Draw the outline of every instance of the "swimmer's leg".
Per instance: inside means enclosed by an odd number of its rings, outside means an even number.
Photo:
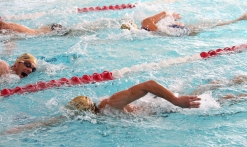
[[[223,104],[226,100],[230,100],[237,101],[247,97],[247,94],[246,93],[242,93],[242,94],[235,95],[231,94],[228,94],[223,96],[216,101],[220,103]]]
[[[194,36],[206,29],[215,27],[220,26],[229,25],[237,22],[242,20],[246,20],[247,18],[247,13],[245,13],[245,14],[236,19],[228,21],[216,23],[216,24],[211,21],[209,22],[201,22],[200,24],[196,25],[189,25],[187,26],[190,30],[191,31],[189,35],[190,36]]]
[[[207,84],[202,86],[201,86],[197,89],[192,92],[191,95],[199,95],[207,91],[216,89],[224,86],[221,84]]]
[[[158,26],[157,28],[156,23],[166,16],[167,14],[167,13],[163,11],[163,12],[160,13],[153,16],[147,18],[142,21],[142,27],[151,31],[155,31],[158,30]]]
[[[245,13],[245,14],[236,19],[224,22],[221,22],[215,25],[214,27],[217,26],[222,26],[232,24],[242,20],[246,20],[247,18],[247,13]]]
[[[193,94],[198,95],[210,90],[214,90],[218,88],[223,87],[235,85],[242,84],[246,82],[247,82],[247,76],[243,75],[239,75],[230,80],[224,81],[226,80],[222,81],[218,80],[219,81],[213,81],[209,84],[204,85],[199,87],[199,88],[195,90],[190,94]],[[241,95],[241,97],[245,96],[246,95]],[[228,97],[227,95],[226,97]]]
[[[247,76],[243,75],[239,75],[235,77],[229,81],[229,86],[240,84],[245,83],[243,82],[247,82]]]

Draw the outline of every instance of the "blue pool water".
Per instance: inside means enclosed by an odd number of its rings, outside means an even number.
[[[40,1],[25,0],[21,2],[13,0],[11,1],[0,1],[0,15],[7,17],[13,15],[19,17],[12,17],[9,21],[19,23],[34,28],[56,22],[68,27],[72,26],[80,32],[72,35],[63,36],[57,35],[30,36],[18,35],[0,35],[0,59],[12,64],[19,55],[25,52],[29,52],[37,57],[39,65],[37,72],[31,74],[28,78],[20,79],[14,76],[0,78],[0,89],[22,86],[39,81],[48,81],[65,77],[81,76],[85,74],[100,73],[105,70],[112,71],[118,70],[135,65],[147,64],[190,56],[202,52],[246,43],[247,32],[246,27],[247,21],[242,21],[231,25],[207,29],[195,36],[171,37],[156,35],[143,31],[136,31],[132,32],[120,30],[121,22],[125,20],[132,20],[139,26],[143,18],[157,13],[163,10],[180,13],[183,17],[182,21],[186,24],[197,24],[206,21],[214,22],[234,19],[246,12],[247,2],[239,0],[231,1],[218,0],[214,1],[196,0],[198,1],[180,0],[172,2],[162,1],[140,1],[136,8],[116,11],[105,11],[74,14],[74,8],[122,4],[122,1],[107,1],[100,2],[93,0],[84,2],[79,0],[71,1],[58,1],[54,0]],[[245,98],[233,101],[229,100],[220,105],[216,100],[228,93],[235,94],[246,93],[246,84],[227,87],[223,87],[213,91],[209,91],[200,95],[203,99],[201,109],[182,109],[174,106],[164,100],[148,95],[134,103],[147,109],[143,112],[135,114],[111,113],[106,111],[103,115],[84,114],[73,118],[69,118],[60,124],[52,126],[33,129],[16,134],[0,136],[0,146],[142,146],[247,146],[246,129],[247,103]],[[179,95],[191,93],[201,85],[206,84],[214,80],[228,80],[240,74],[247,75],[247,66],[245,62],[247,51],[239,53],[219,56],[205,60],[195,60],[160,68],[151,67],[135,72],[130,72],[115,80],[89,84],[70,86],[64,86],[36,92],[10,96],[0,100],[0,131],[2,132],[10,128],[60,115],[68,115],[63,106],[72,98],[79,95],[87,95],[97,103],[103,98],[138,83],[152,79],[157,81]],[[90,27],[101,27],[105,27],[96,31],[90,31]],[[128,0],[124,3],[133,3],[138,1]],[[35,14],[45,12],[43,16],[39,17]],[[5,44],[4,40],[13,40]]]

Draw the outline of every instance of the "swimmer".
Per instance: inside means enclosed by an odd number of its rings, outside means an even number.
[[[28,53],[25,53],[18,57],[13,65],[14,66],[9,66],[5,61],[1,60],[0,61],[0,76],[8,74],[15,74],[19,76],[21,78],[27,77],[30,73],[35,72],[37,67],[37,62],[36,58],[32,55]]]
[[[199,27],[193,26],[192,25],[188,26],[181,22],[176,21],[182,18],[180,14],[174,13],[171,15],[164,11],[155,15],[144,19],[141,24],[142,25],[141,29],[143,29],[147,31],[153,31],[155,32],[160,31],[166,35],[168,36],[184,36],[188,35],[191,36],[195,35],[200,32],[200,31]],[[173,21],[168,24],[167,26],[167,30],[171,30],[172,32],[172,29],[177,32],[173,35],[172,34],[174,33],[165,32],[161,31],[156,24],[161,20],[167,17],[173,17]],[[245,13],[245,14],[234,20],[227,21],[225,22],[221,22],[214,25],[212,27],[228,25],[242,20],[246,20],[247,18],[247,13]],[[138,26],[132,22],[128,23],[126,23],[121,25],[121,29],[127,29],[129,30],[134,29],[138,29]]]
[[[97,107],[95,103],[93,103],[91,99],[86,96],[78,96],[74,98],[70,101],[66,107],[67,108],[71,110],[75,110],[79,112],[82,111],[87,111],[92,113],[97,114],[101,113],[105,108],[110,107],[114,109],[122,111],[126,113],[134,113],[138,110],[141,109],[136,106],[129,104],[141,98],[147,94],[147,93],[151,93],[170,102],[175,105],[184,108],[199,108],[201,99],[198,97],[193,95],[189,96],[188,95],[180,96],[176,97],[172,92],[156,82],[152,80],[150,80],[133,86],[126,90],[121,91],[114,94],[108,98],[102,99]],[[48,126],[59,122],[67,118],[64,116],[58,116],[60,117],[55,117],[47,120],[44,122],[38,122],[25,125],[14,128],[8,130],[4,133],[2,134],[9,134],[21,132],[22,130],[26,130],[31,129],[37,127]]]
[[[70,32],[70,30],[66,28],[59,24],[53,24],[41,27],[37,29],[32,29],[22,25],[14,23],[8,22],[4,22],[4,21],[0,19],[0,34],[6,34],[14,32],[17,33],[22,33],[30,35],[34,35],[47,34],[53,32],[58,32],[59,34],[66,35]]]

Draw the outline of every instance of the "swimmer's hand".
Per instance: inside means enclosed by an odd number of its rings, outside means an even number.
[[[200,102],[197,102],[202,99],[196,96],[195,96],[191,95],[193,96],[185,95],[184,96],[180,96],[176,98],[175,102],[173,104],[180,107],[185,108],[199,108],[200,106]]]

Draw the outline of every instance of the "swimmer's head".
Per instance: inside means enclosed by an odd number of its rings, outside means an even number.
[[[53,23],[55,24],[51,24],[51,30],[53,31],[54,30],[58,30],[63,28],[64,27],[60,24],[59,24]]]
[[[51,30],[57,32],[58,35],[63,35],[64,36],[70,33],[71,31],[72,30],[65,27],[60,24],[59,24],[54,23],[50,25]]]
[[[36,66],[37,64],[37,59],[32,55],[28,53],[25,53],[23,54],[16,59],[15,63],[23,61],[28,61],[34,63]]]
[[[131,30],[133,28],[138,29],[138,26],[132,22],[128,22],[130,23],[125,23],[121,25],[121,29],[126,29]]]
[[[17,58],[13,66],[12,65],[12,70],[21,78],[23,78],[27,76],[31,73],[35,71],[36,71],[37,65],[37,59],[32,55],[28,53],[25,53],[23,54]]]
[[[76,109],[80,111],[89,111],[95,113],[96,113],[97,108],[96,107],[94,103],[93,103],[91,99],[86,96],[78,96],[74,98],[69,102],[69,105],[68,105],[70,109]]]

